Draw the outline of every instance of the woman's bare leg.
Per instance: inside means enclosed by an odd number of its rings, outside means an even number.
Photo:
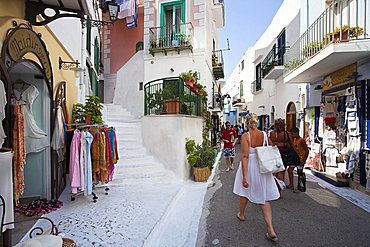
[[[245,209],[248,202],[248,199],[245,197],[241,197],[240,195],[240,206],[239,217],[241,220],[245,219]]]
[[[261,204],[260,206],[262,210],[263,214],[267,229],[267,233],[272,237],[277,235],[276,234],[273,227],[272,222],[272,210],[271,206],[269,202],[264,203],[266,204]]]

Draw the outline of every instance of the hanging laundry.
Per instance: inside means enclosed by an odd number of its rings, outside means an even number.
[[[47,135],[43,130],[38,127],[33,115],[32,105],[34,101],[38,96],[39,92],[35,86],[31,85],[22,92],[16,91],[18,90],[13,90],[17,97],[23,100],[27,104],[24,108],[24,115],[25,119],[24,126],[24,131],[26,147],[26,152],[29,153],[35,152],[39,152],[43,150],[50,145],[49,143],[49,139]]]
[[[55,124],[55,126],[52,139],[51,146],[57,153],[58,158],[58,162],[64,161],[66,153],[65,144],[65,131],[63,117],[62,107],[59,106],[56,113]]]
[[[13,173],[14,179],[14,193],[15,205],[19,204],[19,197],[23,194],[25,185],[24,184],[24,168],[26,157],[26,153],[24,139],[25,138],[24,133],[24,121],[23,108],[21,104],[15,104],[13,112],[14,116],[13,139],[13,151],[14,149],[13,163],[14,169],[13,167],[14,175]]]
[[[0,148],[1,148],[5,140],[6,136],[2,125],[2,121],[4,120],[6,116],[5,111],[5,107],[7,103],[5,88],[3,83],[0,79]]]
[[[126,19],[127,26],[130,28],[135,27],[137,27],[137,5],[136,0],[117,0],[117,3],[120,7],[120,11],[118,14],[118,18],[121,19]]]

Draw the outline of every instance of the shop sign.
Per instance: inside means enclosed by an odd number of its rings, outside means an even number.
[[[52,72],[50,60],[45,46],[39,35],[32,30],[27,28],[16,28],[10,35],[8,42],[8,52],[12,60],[16,61],[22,58],[25,54],[29,53],[33,53],[39,60],[41,64],[45,74],[48,80],[51,81],[52,79]]]
[[[334,72],[325,77],[323,84],[322,92],[323,91],[324,91],[336,88],[355,82],[356,81],[352,78],[348,78],[348,76],[355,72],[357,72],[357,64],[355,63]]]

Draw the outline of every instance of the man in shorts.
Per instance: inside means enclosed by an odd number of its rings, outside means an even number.
[[[226,121],[226,128],[223,132],[221,138],[224,143],[224,150],[223,150],[226,161],[227,168],[226,171],[227,172],[234,169],[233,163],[235,155],[235,145],[238,139],[237,134],[235,130],[231,128],[230,122]]]

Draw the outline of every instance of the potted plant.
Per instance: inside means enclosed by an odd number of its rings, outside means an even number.
[[[209,140],[203,140],[202,144],[195,144],[195,140],[186,138],[186,142],[185,146],[187,157],[188,164],[192,166],[194,175],[195,177],[195,181],[200,182],[206,182],[211,173],[211,170],[213,167],[215,157],[214,155],[214,151],[211,144]]]
[[[80,103],[75,103],[77,104],[73,104],[72,115],[72,122],[75,123],[85,123],[85,118],[86,114],[85,112],[84,105]]]
[[[166,111],[167,114],[178,114],[180,109],[180,102],[178,98],[178,84],[176,83],[168,83],[170,84],[165,85],[162,93]]]
[[[185,85],[190,86],[188,87],[193,88],[194,84],[197,82],[198,78],[198,73],[196,71],[194,72],[191,70],[182,73],[178,76],[184,81]]]
[[[159,113],[163,112],[164,107],[163,94],[161,89],[153,93],[148,93],[147,95],[148,105],[149,111],[155,110],[154,111],[155,114],[161,114]]]
[[[155,39],[151,39],[150,42],[150,47],[152,48],[156,48],[156,40]]]
[[[159,46],[160,48],[164,47],[164,39],[165,38],[161,37],[159,39]]]
[[[85,110],[86,116],[88,116],[89,115],[91,120],[91,124],[102,124],[103,122],[101,110],[105,107],[103,105],[100,101],[100,99],[98,96],[92,95],[91,96],[87,96],[87,97],[84,108]]]

